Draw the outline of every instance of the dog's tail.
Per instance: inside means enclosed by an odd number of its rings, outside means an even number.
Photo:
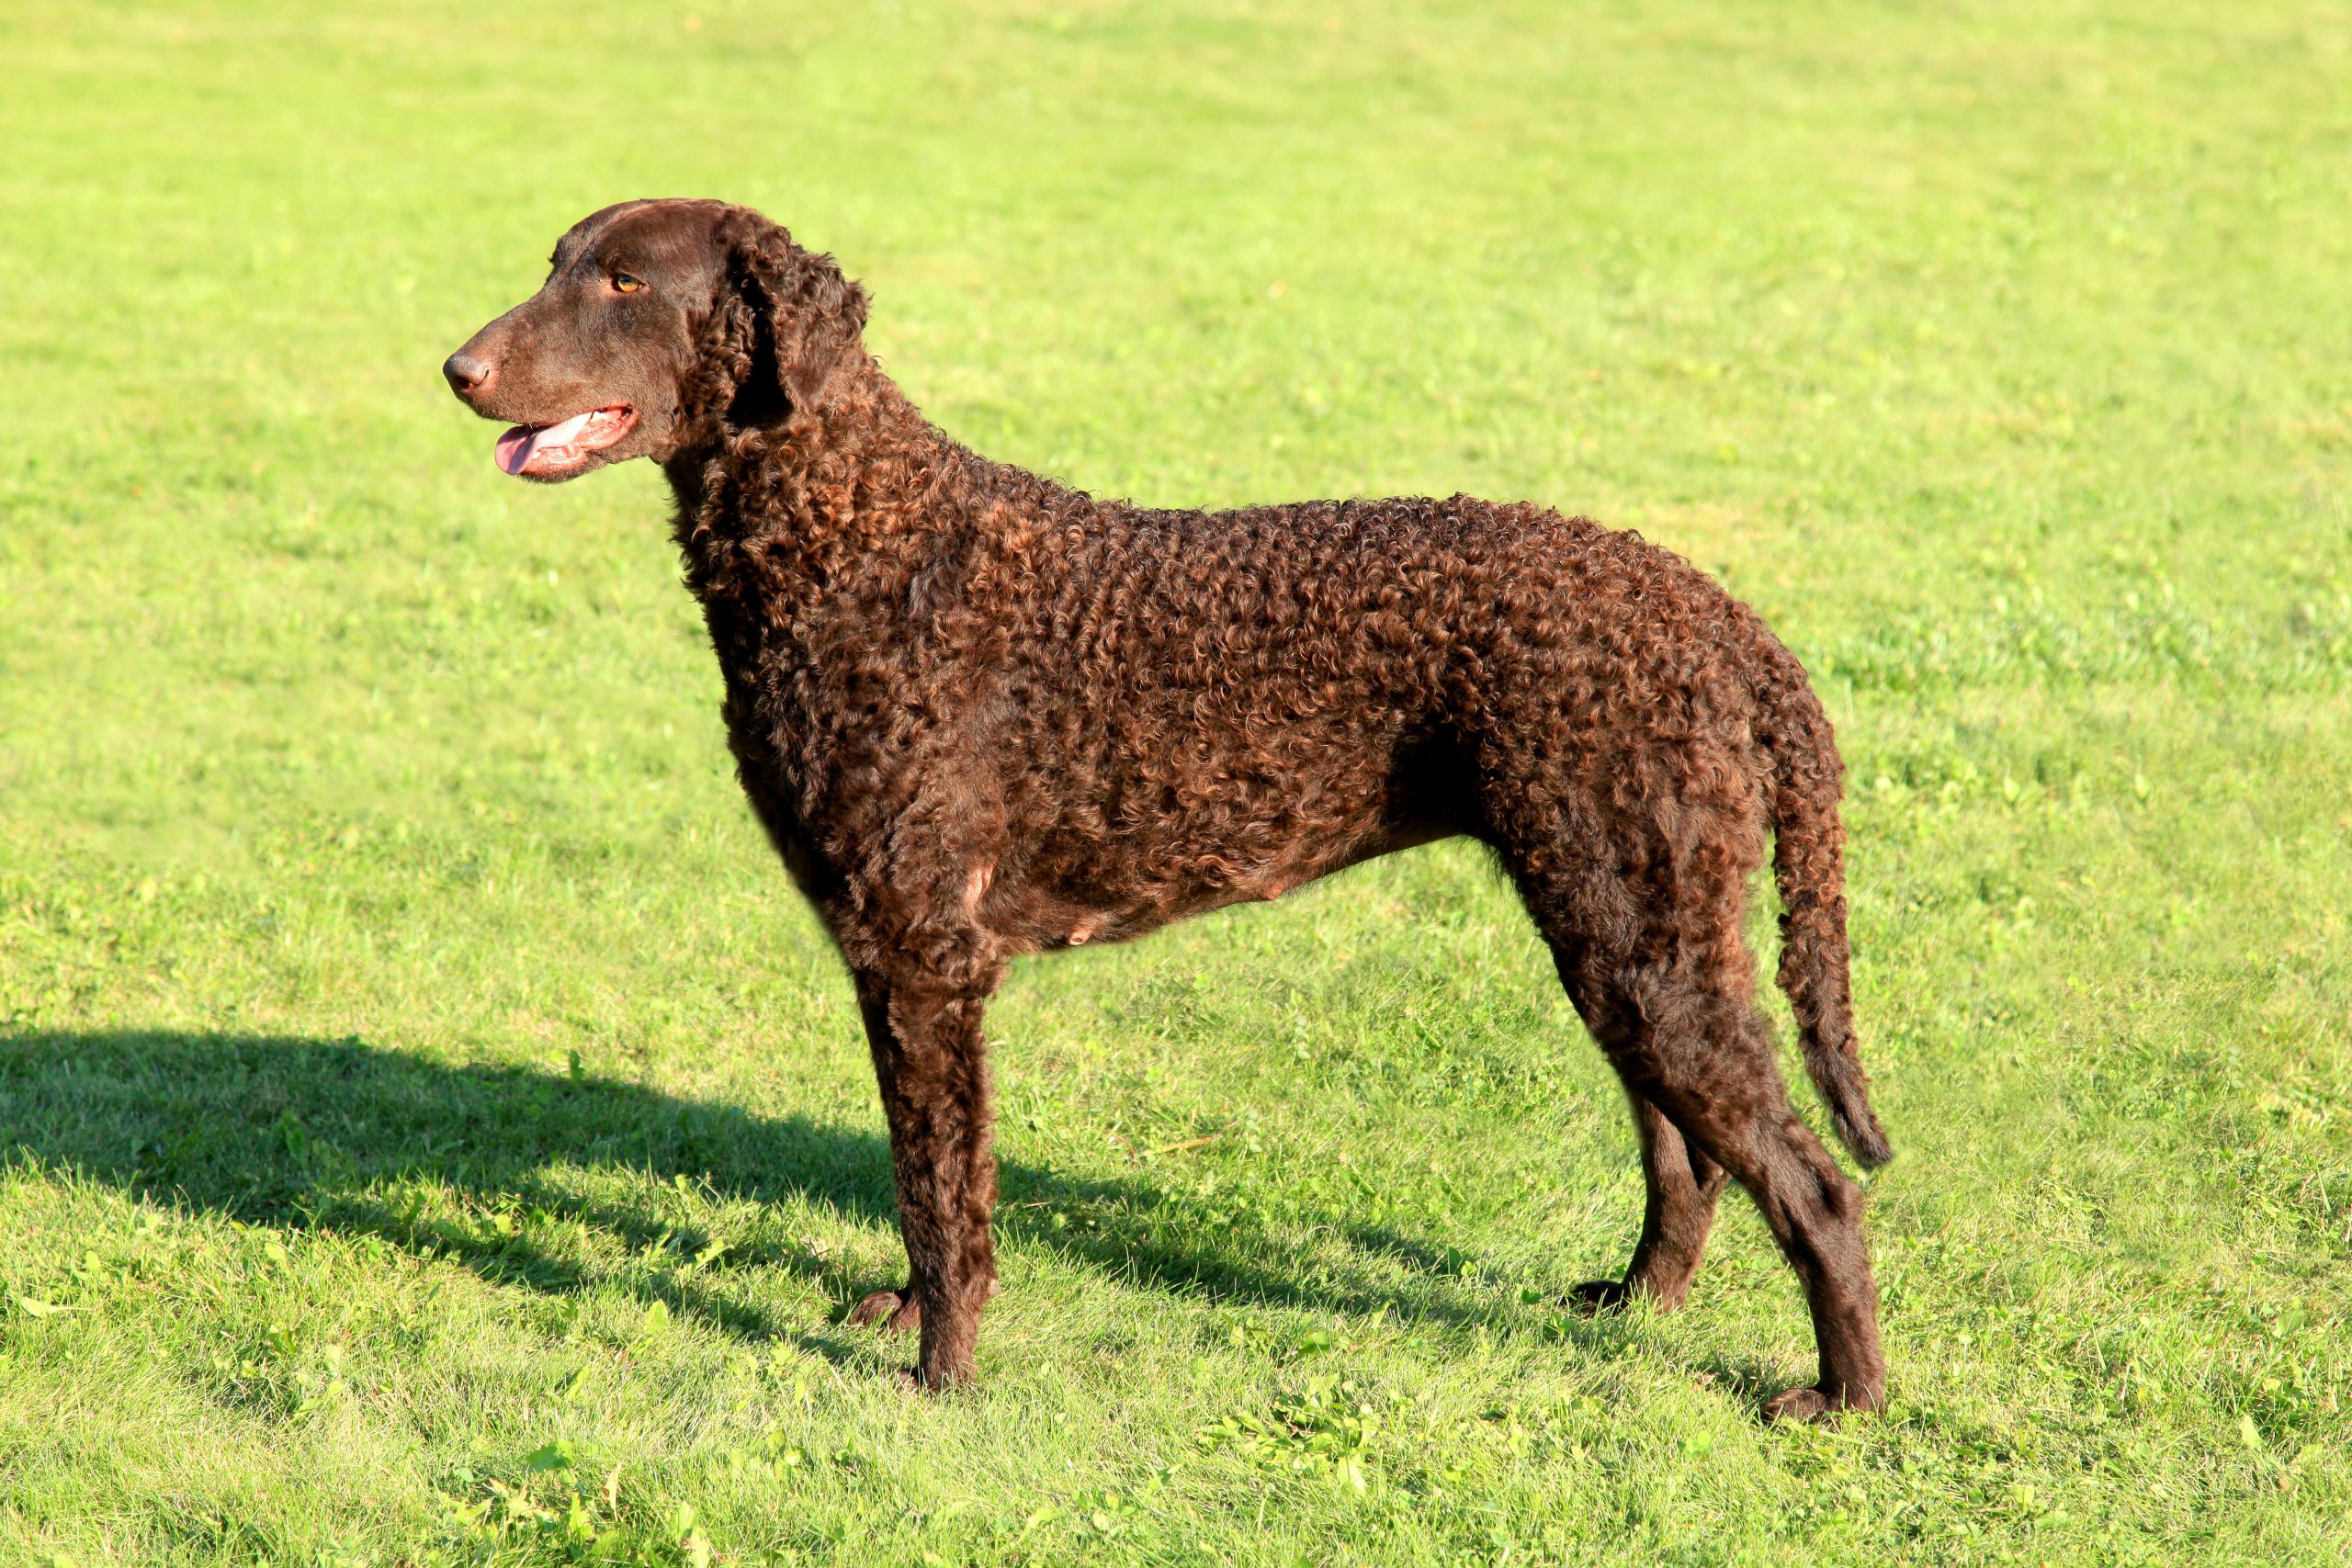
[[[1869,1102],[1853,1026],[1843,867],[1844,834],[1838,813],[1842,767],[1829,721],[1797,660],[1758,622],[1761,671],[1755,690],[1762,714],[1758,736],[1771,761],[1770,810],[1775,834],[1774,873],[1782,907],[1778,983],[1792,1002],[1807,1071],[1823,1097],[1841,1141],[1863,1167],[1875,1168],[1890,1160],[1893,1152]]]

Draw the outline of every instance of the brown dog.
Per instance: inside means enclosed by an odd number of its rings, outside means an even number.
[[[854,1321],[919,1327],[924,1386],[968,1379],[979,1314],[996,1286],[990,1225],[996,1188],[981,1013],[1012,954],[1128,937],[1222,904],[1271,897],[1364,858],[1456,833],[1492,846],[1554,952],[1561,981],[1631,1095],[1648,1181],[1647,1216],[1627,1275],[1580,1292],[1595,1307],[1639,1292],[1671,1308],[1691,1281],[1726,1174],[1750,1191],[1805,1287],[1819,1343],[1820,1378],[1766,1404],[1774,1418],[1880,1406],[1885,1382],[1858,1190],[1796,1116],[1778,1072],[1741,929],[1748,883],[1772,837],[1784,936],[1779,975],[1802,1028],[1804,1057],[1844,1142],[1866,1164],[1888,1158],[1853,1045],[1849,993],[1838,752],[1801,668],[1749,610],[1665,549],[1535,507],[1466,499],[1319,502],[1217,513],[1149,511],[1096,499],[975,455],[924,421],[861,344],[867,297],[836,266],[750,209],[709,201],[632,201],[596,212],[562,237],[540,292],[477,333],[444,367],[453,389],[481,415],[519,423],[496,446],[505,472],[550,482],[640,455],[661,463],[676,495],[675,534],[726,680],[724,716],[743,788],[797,884],[821,913],[854,977],[888,1120],[910,1282],[861,1302]]]

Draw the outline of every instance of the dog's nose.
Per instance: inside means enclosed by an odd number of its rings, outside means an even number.
[[[471,355],[461,351],[451,355],[443,366],[444,374],[454,392],[462,397],[469,396],[481,390],[492,378],[492,367]]]

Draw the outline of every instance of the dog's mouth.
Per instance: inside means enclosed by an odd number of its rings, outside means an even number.
[[[634,428],[638,418],[635,409],[621,405],[582,412],[560,421],[541,424],[519,424],[509,429],[496,441],[495,459],[500,469],[510,476],[540,478],[561,474],[584,467],[595,454],[621,441]]]

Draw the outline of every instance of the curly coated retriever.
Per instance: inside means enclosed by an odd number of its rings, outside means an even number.
[[[1850,1020],[1838,753],[1802,668],[1752,612],[1666,549],[1537,506],[1455,498],[1308,502],[1215,513],[1148,510],[1093,497],[974,454],[926,422],[864,348],[865,290],[752,209],[711,201],[660,200],[607,207],[563,235],[539,292],[477,333],[444,367],[454,391],[481,415],[515,423],[495,445],[505,473],[555,482],[630,457],[660,463],[676,496],[674,534],[725,679],[724,718],[744,792],[853,972],[888,1118],[910,1282],[863,1300],[853,1321],[920,1328],[922,1387],[968,1380],[980,1310],[993,1293],[991,1108],[981,1016],[1012,954],[1134,937],[1187,915],[1286,891],[1368,857],[1459,833],[1491,845],[1550,946],[1562,983],[1630,1094],[1647,1179],[1647,1214],[1625,1277],[1579,1292],[1596,1309],[1641,1292],[1671,1308],[1690,1284],[1727,1175],[1752,1194],[1809,1296],[1820,1378],[1766,1404],[1775,1419],[1882,1406],[1885,1381],[1859,1191],[1792,1110],[1757,1000],[1742,914],[1769,836],[1783,908],[1779,977],[1801,1026],[1804,1059],[1849,1150],[1871,1166],[1890,1153],[1866,1098]]]

